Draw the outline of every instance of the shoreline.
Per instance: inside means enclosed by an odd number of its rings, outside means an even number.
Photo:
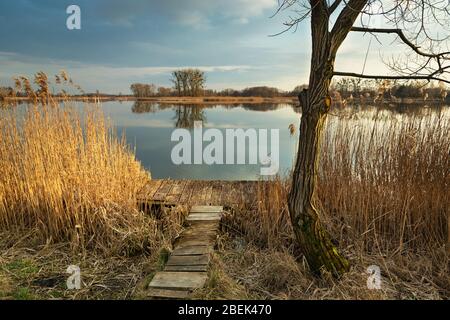
[[[164,104],[215,104],[219,103],[236,104],[247,103],[252,104],[271,103],[282,104],[280,103],[294,104],[298,103],[298,97],[227,97],[215,96],[193,97],[151,97],[139,98],[131,96],[102,96],[98,97],[92,96],[73,96],[64,98],[55,96],[51,98],[57,101],[69,100],[70,101],[125,101],[148,102]],[[19,97],[13,98],[9,97],[4,99],[4,101],[11,101],[26,102],[31,100],[29,98]]]
[[[259,97],[255,96],[249,97],[232,97],[214,96],[192,97],[146,97],[142,98],[131,96],[74,96],[64,97],[54,96],[50,98],[55,101],[101,102],[118,101],[131,101],[145,103],[156,103],[164,105],[175,105],[179,104],[190,105],[208,105],[225,104],[229,105],[248,104],[284,104],[299,105],[298,97]],[[360,104],[365,105],[408,105],[412,106],[419,105],[449,105],[449,102],[436,99],[423,101],[423,99],[407,98],[374,102],[367,99],[359,99],[355,98],[352,102],[340,101],[333,101],[334,105],[340,107],[348,105],[356,105]],[[17,102],[21,103],[28,102],[32,99],[24,97],[5,97],[0,101],[7,102]]]

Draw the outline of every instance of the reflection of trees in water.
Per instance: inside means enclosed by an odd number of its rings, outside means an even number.
[[[152,113],[156,112],[160,110],[159,105],[159,104],[151,102],[135,101],[135,102],[132,108],[132,112],[135,113]]]
[[[287,106],[293,107],[292,106],[294,105],[290,104],[283,104],[265,103],[261,103],[255,104],[245,103],[241,105],[242,109],[253,111],[273,111],[278,110]]]
[[[193,105],[171,104],[161,104],[153,102],[136,101],[132,108],[132,113],[153,113],[164,110],[175,110],[174,120],[176,128],[193,128],[194,122],[199,121],[206,122],[205,110],[220,107],[226,109],[233,109],[239,107],[251,111],[261,111],[261,112],[277,110],[287,106],[291,107],[295,113],[301,114],[301,107],[290,104],[275,104],[271,103],[253,104],[197,104]],[[444,107],[448,106],[448,104],[430,104],[424,105],[424,103],[411,104],[391,103],[392,104],[366,105],[356,104],[345,107],[332,107],[333,113],[337,114],[350,111],[354,112],[358,112],[376,109],[379,110],[384,110],[400,114],[419,114],[426,109],[434,109],[439,110]]]
[[[199,121],[206,122],[206,116],[204,110],[206,105],[181,105],[175,107],[175,115],[173,119],[175,120],[175,128],[185,128],[189,129],[194,127],[194,122]]]

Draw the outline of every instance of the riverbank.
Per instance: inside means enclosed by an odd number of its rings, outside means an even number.
[[[228,97],[216,96],[194,97],[153,97],[137,98],[133,96],[74,96],[70,97],[52,97],[53,100],[58,101],[65,101],[69,100],[76,101],[98,101],[102,102],[113,101],[133,101],[166,104],[243,104],[241,103],[250,104],[272,103],[275,104],[297,104],[298,100],[297,97]],[[29,101],[29,98],[21,97],[17,97],[13,98],[5,98],[4,102],[17,102],[21,103]]]
[[[299,105],[298,97],[260,97],[256,96],[250,97],[209,96],[197,97],[136,97],[128,95],[126,96],[99,96],[88,95],[84,96],[77,96],[63,97],[55,96],[50,99],[56,102],[67,101],[90,102],[128,101],[147,103],[163,104],[204,105],[209,105],[224,104],[228,105],[249,104],[286,104]],[[395,106],[399,105],[418,106],[426,105],[431,106],[448,105],[450,100],[430,99],[427,100],[414,98],[400,98],[380,100],[374,101],[373,98],[355,98],[350,101],[345,99],[333,100],[333,104],[338,107],[343,107],[351,105],[382,105]],[[31,100],[26,97],[7,97],[0,100],[3,104],[26,103]]]

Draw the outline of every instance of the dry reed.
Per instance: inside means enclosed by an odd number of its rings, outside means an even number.
[[[325,275],[322,279],[312,277],[292,233],[287,205],[290,180],[277,178],[269,183],[260,183],[255,203],[247,207],[243,204],[233,210],[225,217],[224,224],[229,233],[224,235],[215,273],[221,277],[216,286],[207,290],[215,298],[236,298],[249,297],[263,299],[446,299],[450,296],[449,253],[445,248],[450,201],[449,188],[450,116],[449,109],[436,110],[426,109],[404,114],[371,109],[360,112],[345,109],[330,117],[327,123],[321,155],[317,205],[324,225],[329,231],[333,239],[351,263],[352,270],[338,282]],[[373,264],[380,266],[382,275],[382,290],[376,291],[367,289],[367,267]],[[223,278],[227,286],[220,285]]]
[[[318,195],[320,211],[325,224],[336,242],[343,247],[359,245],[368,251],[380,250],[393,253],[408,249],[425,249],[442,245],[447,239],[447,222],[450,205],[449,189],[450,151],[450,117],[448,109],[436,110],[425,109],[421,111],[405,114],[397,114],[390,111],[377,111],[373,109],[355,113],[347,109],[328,119],[321,155]],[[286,248],[294,245],[286,200],[289,189],[289,179],[276,178],[270,183],[260,183],[255,203],[250,207],[237,208],[234,214],[228,217],[225,223],[248,241],[263,248]]]
[[[95,248],[103,250],[135,250],[154,245],[157,225],[155,221],[142,215],[136,208],[136,194],[149,178],[124,141],[117,138],[98,106],[90,106],[83,115],[69,107],[61,108],[55,104],[44,106],[30,106],[23,112],[15,109],[4,111],[0,120],[0,230],[34,230],[38,240],[42,242],[70,241],[73,248]]]
[[[435,110],[431,109],[419,109],[414,112],[399,114],[390,111],[373,109],[348,115],[344,110],[344,116],[329,118],[321,157],[320,182],[318,193],[323,211],[339,225],[340,230],[334,230],[333,234],[340,234],[340,240],[348,244],[356,239],[363,242],[367,250],[371,250],[375,247],[388,251],[400,251],[410,248],[415,249],[444,244],[447,238],[447,222],[450,205],[449,189],[450,177],[450,115],[448,108]]]

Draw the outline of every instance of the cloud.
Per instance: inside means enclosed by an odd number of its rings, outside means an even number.
[[[205,72],[225,72],[242,71],[254,68],[250,66],[233,66],[229,65],[221,66],[169,66],[147,67],[113,67],[94,65],[95,66],[86,65],[80,67],[75,70],[75,72],[83,74],[88,73],[88,74],[95,73],[104,75],[112,77],[143,77],[153,75],[168,74],[175,70],[179,69],[190,68],[194,68],[199,69]]]
[[[126,2],[119,0],[104,0],[97,3],[97,10],[101,16],[110,22],[120,25],[131,25],[134,21],[143,16],[161,17],[169,20],[174,23],[195,28],[201,28],[210,27],[217,18],[219,20],[226,19],[233,23],[237,23],[244,24],[249,22],[249,19],[262,15],[265,11],[270,9],[274,10],[278,4],[277,0],[216,0],[212,1],[196,0],[168,0],[155,2],[146,0],[137,0]]]
[[[55,74],[62,70],[66,70],[76,83],[78,83],[86,90],[93,90],[97,89],[108,90],[122,90],[128,87],[131,82],[138,81],[151,81],[152,78],[164,79],[168,79],[171,72],[178,69],[187,68],[196,68],[208,73],[229,73],[244,72],[253,69],[257,69],[257,67],[246,65],[218,65],[202,66],[190,65],[170,66],[118,67],[103,65],[82,63],[68,60],[41,59],[31,58],[25,55],[8,52],[0,52],[0,62],[3,66],[0,72],[0,80],[11,83],[12,76],[24,75],[30,77],[35,73],[39,71],[44,71],[50,76]]]

